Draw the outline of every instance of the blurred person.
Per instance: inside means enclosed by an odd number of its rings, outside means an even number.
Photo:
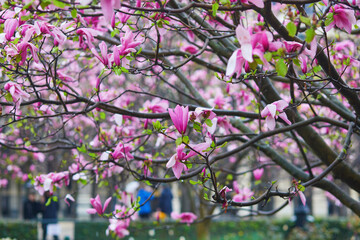
[[[24,202],[23,205],[23,218],[26,220],[36,220],[37,218],[37,214],[41,212],[42,211],[42,207],[40,202],[38,201],[36,201],[36,196],[34,192],[33,191],[29,191],[27,198]]]
[[[49,200],[51,196],[50,192],[46,191],[44,195],[43,212],[42,224],[43,232],[43,240],[47,240],[47,234],[52,235],[54,240],[58,240],[59,239],[58,235],[60,234],[60,228],[58,224],[58,217],[59,204],[58,202],[53,200]],[[47,202],[50,201],[50,205],[49,203],[46,207]]]
[[[151,207],[151,201],[153,198],[154,197],[150,194],[152,193],[142,185],[138,192],[137,197],[140,197],[140,199],[139,203],[141,206],[138,213],[139,213],[140,218],[144,219],[148,219],[151,215],[152,210]]]
[[[163,189],[159,198],[159,209],[168,216],[170,216],[172,211],[172,200],[173,196],[170,188],[168,184],[164,184]]]

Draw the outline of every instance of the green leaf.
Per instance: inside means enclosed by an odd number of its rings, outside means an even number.
[[[5,96],[6,101],[9,102],[13,102],[13,99],[11,94],[10,93],[6,93]]]
[[[111,37],[113,37],[118,34],[119,34],[119,30],[117,29],[113,30],[111,33]]]
[[[121,71],[125,73],[129,73],[129,70],[124,67],[120,67]]]
[[[100,119],[104,120],[106,117],[106,113],[104,112],[100,112],[99,115],[100,115]]]
[[[208,193],[204,193],[204,198],[205,200],[209,200],[209,198],[207,194]]]
[[[42,9],[44,9],[51,4],[51,1],[49,0],[45,0],[41,1],[40,5]]]
[[[200,123],[196,122],[195,121],[193,126],[194,128],[197,132],[201,132],[201,128],[202,128]]]
[[[142,48],[141,48],[137,51],[136,55],[140,54],[142,52]]]
[[[305,191],[305,187],[303,185],[299,184],[298,184],[297,188],[299,189],[297,190],[304,192]]]
[[[325,26],[327,26],[331,24],[334,20],[334,18],[333,13],[329,13],[326,18],[325,22]]]
[[[273,181],[272,180],[272,185],[276,184],[277,180]]]
[[[77,8],[76,10],[75,8],[71,10],[71,16],[74,18],[78,17],[77,16]]]
[[[316,73],[320,72],[322,68],[320,68],[322,67],[318,65],[313,67],[313,72]]]
[[[297,29],[296,25],[292,22],[289,22],[286,26],[287,31],[288,29],[289,35],[289,36],[294,37],[296,35]]]
[[[23,9],[27,9],[32,5],[35,0],[33,0],[31,1],[25,5],[24,5]],[[31,15],[31,14],[30,13],[30,15]]]
[[[183,140],[182,141],[182,137],[178,137],[180,138],[177,138],[175,143],[176,143],[177,146],[181,145]]]
[[[194,185],[199,184],[199,181],[189,180],[190,184]]]
[[[151,135],[152,134],[152,130],[150,129],[146,129],[146,131],[145,129],[143,133],[148,134],[146,135]]]
[[[94,159],[96,159],[98,157],[96,153],[88,153],[88,155]]]
[[[151,123],[153,124],[153,128],[158,131],[162,129],[162,126],[159,120],[156,120],[158,121]]]
[[[222,148],[226,146],[227,144],[227,142],[225,142],[221,145],[217,147],[220,148]]]
[[[210,119],[206,119],[205,122],[207,126],[212,127],[213,125],[212,121]]]
[[[58,197],[56,196],[52,196],[52,201],[57,202],[58,202]]]
[[[189,137],[187,136],[183,136],[182,141],[186,144],[190,143],[189,142]]]
[[[86,153],[87,151],[85,144],[81,144],[83,145],[81,147],[77,147],[77,149],[79,152]]]
[[[218,7],[219,9],[219,5],[216,1],[212,6],[212,13],[213,17],[215,17],[217,13]]]
[[[305,40],[307,43],[311,43],[313,40],[315,36],[315,30],[312,28],[307,29],[305,32],[305,36],[306,34]]]
[[[266,52],[264,55],[264,57],[269,63],[272,59],[272,53],[271,52]]]
[[[280,60],[276,62],[276,70],[278,74],[279,75],[285,77],[287,73],[287,67],[285,62],[284,59],[278,59]]]
[[[305,17],[301,15],[300,16],[300,21],[304,23],[305,25],[310,26],[311,26],[311,19],[307,17]]]
[[[51,198],[48,198],[47,202],[46,202],[45,206],[49,206],[51,203]]]
[[[348,57],[349,58],[345,59],[343,63],[345,64],[343,65],[349,66],[350,64],[350,58]]]
[[[70,4],[60,1],[56,0],[53,0],[53,3],[56,7],[63,8],[67,6],[70,6]]]
[[[31,143],[30,141],[26,141],[25,144],[26,147],[28,147],[32,144]]]
[[[30,14],[28,15],[21,16],[21,21],[26,21],[30,19],[31,19],[32,15]]]

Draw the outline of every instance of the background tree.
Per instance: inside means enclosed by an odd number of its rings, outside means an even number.
[[[156,192],[159,183],[185,181],[193,185],[189,193],[199,195],[200,212],[173,214],[174,218],[186,223],[192,223],[196,218],[206,224],[215,207],[220,206],[223,213],[230,207],[254,206],[275,197],[285,198],[281,208],[270,211],[253,208],[249,215],[272,214],[284,207],[298,194],[305,203],[304,192],[310,185],[327,191],[356,214],[360,216],[360,204],[332,180],[336,179],[356,192],[360,192],[360,176],[354,160],[348,156],[351,151],[351,136],[358,133],[360,102],[358,95],[359,61],[356,23],[359,12],[359,2],[305,0],[199,1],[123,1],[115,0],[93,1],[64,1],[60,0],[6,1],[2,0],[0,20],[1,68],[1,133],[0,142],[2,149],[1,187],[11,177],[25,181],[30,178],[39,192],[53,191],[74,181],[99,184],[111,180],[118,198],[125,201],[124,182],[132,179],[154,184]],[[126,207],[117,206],[113,214],[104,214],[109,201],[103,206],[100,198],[95,196],[90,201],[94,208],[89,212],[110,218],[109,231],[120,237],[127,235],[129,222],[139,206],[136,202],[126,212]],[[245,173],[253,172],[254,180],[259,180],[274,164],[294,179],[286,186],[277,185],[276,178],[262,183],[267,189],[254,191],[254,185],[238,184]],[[53,158],[57,171],[37,167],[30,161],[49,162]],[[64,151],[67,155],[66,159],[58,159]],[[246,167],[246,171],[239,171],[239,166]],[[71,194],[65,200],[74,200]],[[20,160],[24,168],[17,167]]]

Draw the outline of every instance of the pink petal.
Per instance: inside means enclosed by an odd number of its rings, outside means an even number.
[[[112,0],[102,0],[100,1],[103,14],[107,22],[110,22],[113,14]]]
[[[238,54],[240,50],[241,49],[236,49],[238,50],[235,50],[231,56],[228,61],[226,72],[226,76],[227,76],[231,77],[235,72],[236,74],[237,65],[240,64],[236,62],[238,62]]]
[[[274,118],[276,114],[277,106],[274,104],[269,104],[265,107],[268,108],[270,115],[270,116]]]
[[[105,202],[102,210],[103,214],[105,211],[112,199],[112,197],[109,197]]]
[[[93,208],[89,208],[91,209],[87,209],[86,212],[89,214],[95,214],[98,212]]]
[[[240,191],[238,183],[235,181],[233,181],[233,188],[236,193],[239,193]]]
[[[167,163],[166,166],[168,168],[170,168],[174,166],[176,162],[176,158],[177,154],[174,154]]]
[[[264,8],[264,4],[263,0],[247,0],[252,3],[256,6],[260,8]]]
[[[306,198],[303,192],[302,191],[298,191],[301,201],[304,206],[306,205]]]
[[[174,174],[177,179],[179,179],[184,168],[185,164],[184,164],[180,162],[176,161],[175,165],[172,168]]]
[[[236,35],[238,40],[240,44],[241,45],[251,43],[251,37],[249,31],[242,26],[241,25],[237,25],[239,26],[236,29]]]
[[[179,214],[175,212],[171,212],[171,218],[175,220],[179,219],[180,218],[180,214]]]
[[[253,62],[252,51],[253,51],[252,46],[250,43],[245,43],[247,44],[242,44],[241,47],[242,54],[245,60],[249,62]]]
[[[279,117],[284,120],[287,124],[291,125],[292,123],[289,121],[285,112],[282,113],[281,114],[280,112]]]
[[[271,116],[269,115],[266,119],[266,123],[269,130],[271,130],[275,129],[275,119]]]
[[[279,100],[272,103],[272,104],[276,105],[276,110],[279,111],[283,111],[283,109],[284,109],[289,105],[286,101],[282,100]]]

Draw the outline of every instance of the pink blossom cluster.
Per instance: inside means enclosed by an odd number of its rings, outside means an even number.
[[[171,218],[173,218],[175,220],[180,220],[181,223],[186,223],[189,227],[190,225],[190,224],[194,222],[197,218],[197,217],[194,213],[190,212],[184,212],[179,214],[175,212],[172,212],[171,214]]]
[[[40,195],[44,195],[44,193],[48,191],[52,194],[53,194],[55,188],[61,188],[65,183],[65,185],[69,185],[70,183],[69,174],[70,173],[68,171],[60,172],[58,173],[52,172],[45,175],[43,174],[35,177],[34,189],[38,191]]]
[[[245,187],[241,189],[237,182],[235,181],[233,181],[233,188],[236,193],[237,194],[232,197],[234,198],[232,198],[234,202],[243,202],[248,200],[255,194],[249,188]]]

